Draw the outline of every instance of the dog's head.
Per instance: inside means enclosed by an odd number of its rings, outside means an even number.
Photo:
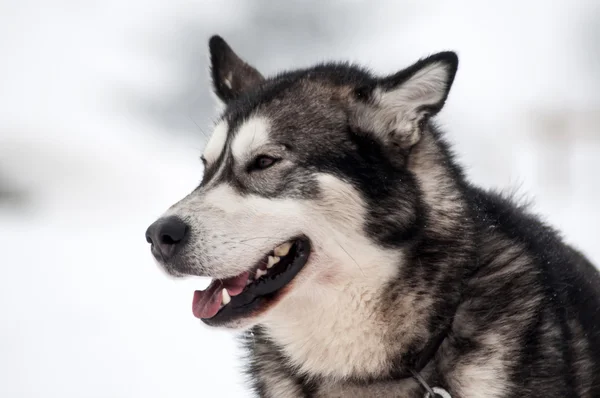
[[[411,149],[423,136],[429,118],[437,113],[445,102],[457,68],[457,56],[449,52],[436,54],[390,76],[379,78],[357,67],[345,64],[325,64],[264,78],[257,70],[240,59],[220,37],[210,39],[211,68],[214,91],[226,107],[201,157],[205,165],[204,177],[198,188],[174,205],[146,233],[154,255],[167,272],[175,276],[194,275],[212,277],[213,281],[206,290],[194,292],[193,313],[210,325],[241,327],[259,322],[284,303],[299,305],[317,296],[344,295],[344,288],[354,283],[384,284],[396,274],[401,249],[419,230],[419,214],[422,210],[421,192],[414,174],[407,165]]]

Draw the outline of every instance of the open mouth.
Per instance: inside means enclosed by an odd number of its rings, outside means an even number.
[[[259,261],[252,269],[232,278],[213,280],[206,290],[195,291],[192,306],[194,316],[213,326],[217,326],[239,318],[251,316],[265,309],[268,304],[276,299],[282,289],[291,282],[307,262],[311,249],[309,240],[304,236],[281,244]]]

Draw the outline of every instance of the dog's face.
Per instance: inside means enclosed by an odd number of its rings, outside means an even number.
[[[354,283],[382,284],[390,280],[401,265],[398,254],[402,247],[418,230],[417,219],[422,206],[418,185],[406,162],[411,147],[418,141],[427,118],[442,109],[458,63],[453,53],[437,54],[387,78],[378,79],[363,70],[346,65],[326,65],[280,75],[268,80],[237,56],[221,38],[213,37],[210,42],[213,82],[216,94],[225,103],[225,109],[203,153],[205,172],[200,186],[169,209],[146,233],[153,253],[166,271],[175,276],[194,275],[212,277],[213,281],[207,290],[194,293],[193,313],[207,323],[214,326],[242,327],[254,324],[268,317],[273,309],[310,302],[311,298],[343,294],[344,287]]]

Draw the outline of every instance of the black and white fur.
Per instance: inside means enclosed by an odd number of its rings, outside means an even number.
[[[341,63],[323,64],[266,78],[238,57],[220,37],[210,39],[214,91],[226,106],[204,153],[205,175],[199,187],[167,211],[188,223],[190,235],[177,259],[164,265],[168,272],[226,278],[242,273],[280,242],[303,233],[312,241],[312,255],[283,297],[265,312],[226,325],[244,330],[252,386],[260,397],[424,397],[425,389],[408,375],[433,339],[444,336],[419,373],[429,384],[444,388],[454,397],[600,397],[600,275],[582,254],[564,243],[557,233],[509,198],[470,185],[439,131],[430,119],[444,106],[459,63],[453,52],[435,54],[391,76],[378,77],[357,66]],[[258,155],[278,160],[271,167],[259,171],[252,167]]]

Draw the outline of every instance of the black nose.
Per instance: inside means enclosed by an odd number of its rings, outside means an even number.
[[[170,216],[165,218],[161,218],[149,226],[146,232],[146,239],[148,243],[152,244],[152,251],[155,256],[163,260],[167,260],[172,257],[175,252],[176,248],[184,239],[188,230],[188,226],[180,219],[174,216]]]

